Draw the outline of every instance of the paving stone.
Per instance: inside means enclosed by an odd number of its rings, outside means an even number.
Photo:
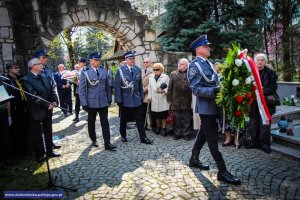
[[[110,140],[118,147],[116,152],[104,151],[104,147],[99,119],[96,120],[96,131],[99,144],[99,148],[92,148],[87,131],[86,114],[81,112],[81,121],[74,126],[71,116],[62,119],[60,110],[54,109],[53,128],[55,135],[64,135],[65,137],[56,142],[63,147],[57,151],[64,156],[50,160],[50,166],[54,169],[52,174],[57,176],[57,181],[60,185],[73,187],[79,189],[77,193],[66,192],[66,199],[152,199],[253,199],[299,199],[300,177],[299,163],[287,159],[278,154],[265,154],[255,149],[236,149],[220,147],[228,169],[232,173],[242,179],[242,186],[233,186],[216,180],[217,168],[205,143],[200,156],[201,161],[210,165],[211,171],[202,171],[198,169],[187,167],[193,143],[180,140],[175,141],[171,136],[165,137],[153,134],[151,130],[147,132],[148,137],[155,140],[153,145],[140,144],[136,127],[127,131],[127,135],[129,142],[125,144],[121,142],[118,130],[119,119],[114,113],[109,113],[109,121],[112,135]]]

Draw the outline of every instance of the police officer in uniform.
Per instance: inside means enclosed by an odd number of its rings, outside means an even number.
[[[227,171],[226,166],[221,153],[218,148],[218,136],[216,124],[216,119],[219,113],[219,107],[217,107],[215,100],[217,94],[219,90],[218,83],[218,76],[214,70],[212,64],[207,60],[210,55],[210,44],[207,39],[207,35],[202,35],[191,43],[190,47],[195,51],[197,58],[190,63],[188,73],[188,77],[191,89],[193,93],[197,98],[196,103],[196,110],[199,114],[201,119],[201,126],[196,138],[192,151],[192,155],[189,162],[189,167],[195,167],[199,168],[203,170],[209,170],[209,166],[201,163],[199,160],[199,155],[202,148],[205,142],[207,141],[209,149],[217,165],[218,169],[217,179],[224,182],[237,185],[241,184],[240,180],[232,175]]]
[[[143,99],[143,88],[141,72],[141,68],[135,65],[135,51],[129,51],[124,54],[124,58],[126,62],[126,65],[120,67],[117,71],[115,79],[115,85],[114,89],[115,93],[115,101],[118,105],[121,111],[120,114],[120,127],[121,141],[127,142],[126,131],[126,123],[134,118],[136,122],[140,138],[141,143],[152,144],[152,141],[147,138],[144,127],[143,109],[142,105]]]
[[[110,105],[112,100],[112,96],[111,89],[109,83],[109,78],[107,72],[100,64],[100,56],[97,51],[89,55],[90,61],[90,65],[84,69],[81,73],[80,78],[79,89],[79,93],[81,105],[84,110],[88,112],[88,133],[94,147],[98,147],[96,136],[95,127],[95,122],[97,113],[99,113],[102,130],[102,133],[104,140],[105,149],[110,150],[115,150],[116,147],[110,143],[110,131],[108,119],[108,108]]]

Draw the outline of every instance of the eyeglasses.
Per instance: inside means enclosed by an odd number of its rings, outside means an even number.
[[[145,63],[150,63],[148,62],[142,62]]]
[[[153,71],[160,71],[160,69],[153,69]]]
[[[12,66],[8,68],[12,69],[20,69],[20,67],[18,66]]]

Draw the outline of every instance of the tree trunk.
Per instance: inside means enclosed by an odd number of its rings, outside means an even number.
[[[283,0],[282,3],[282,10],[281,8],[282,14],[282,27],[283,31],[282,40],[283,60],[283,80],[286,81],[291,82],[293,77],[293,71],[290,60],[291,57],[290,52],[290,44],[289,27],[291,19],[290,6],[291,3],[290,0]]]
[[[69,68],[70,66],[71,70],[72,68],[75,64],[76,62],[76,58],[74,58],[74,50],[71,35],[72,37],[72,28],[70,28],[65,30],[64,31],[64,35],[66,42],[67,49],[69,54],[70,64]]]

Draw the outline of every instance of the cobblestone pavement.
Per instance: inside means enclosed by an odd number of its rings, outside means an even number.
[[[78,192],[66,192],[66,199],[300,199],[300,171],[299,162],[290,160],[275,153],[268,154],[256,149],[247,150],[243,148],[238,150],[233,147],[223,147],[219,145],[229,171],[241,178],[242,186],[232,186],[216,180],[217,169],[206,144],[202,150],[200,159],[211,166],[211,171],[201,171],[197,169],[188,167],[188,162],[191,152],[193,141],[175,140],[170,136],[165,137],[148,132],[148,137],[154,139],[154,145],[141,144],[138,138],[138,134],[136,128],[128,130],[128,144],[121,143],[118,131],[118,124],[119,120],[116,114],[110,113],[109,119],[113,144],[117,145],[117,151],[113,152],[104,150],[99,118],[96,122],[96,129],[99,147],[92,147],[87,131],[86,113],[82,112],[79,123],[72,123],[73,116],[64,118],[61,111],[56,110],[53,118],[55,135],[61,135],[65,137],[57,142],[63,147],[56,152],[62,153],[62,157],[50,159],[50,164],[53,176],[57,176],[56,184],[78,189]]]

